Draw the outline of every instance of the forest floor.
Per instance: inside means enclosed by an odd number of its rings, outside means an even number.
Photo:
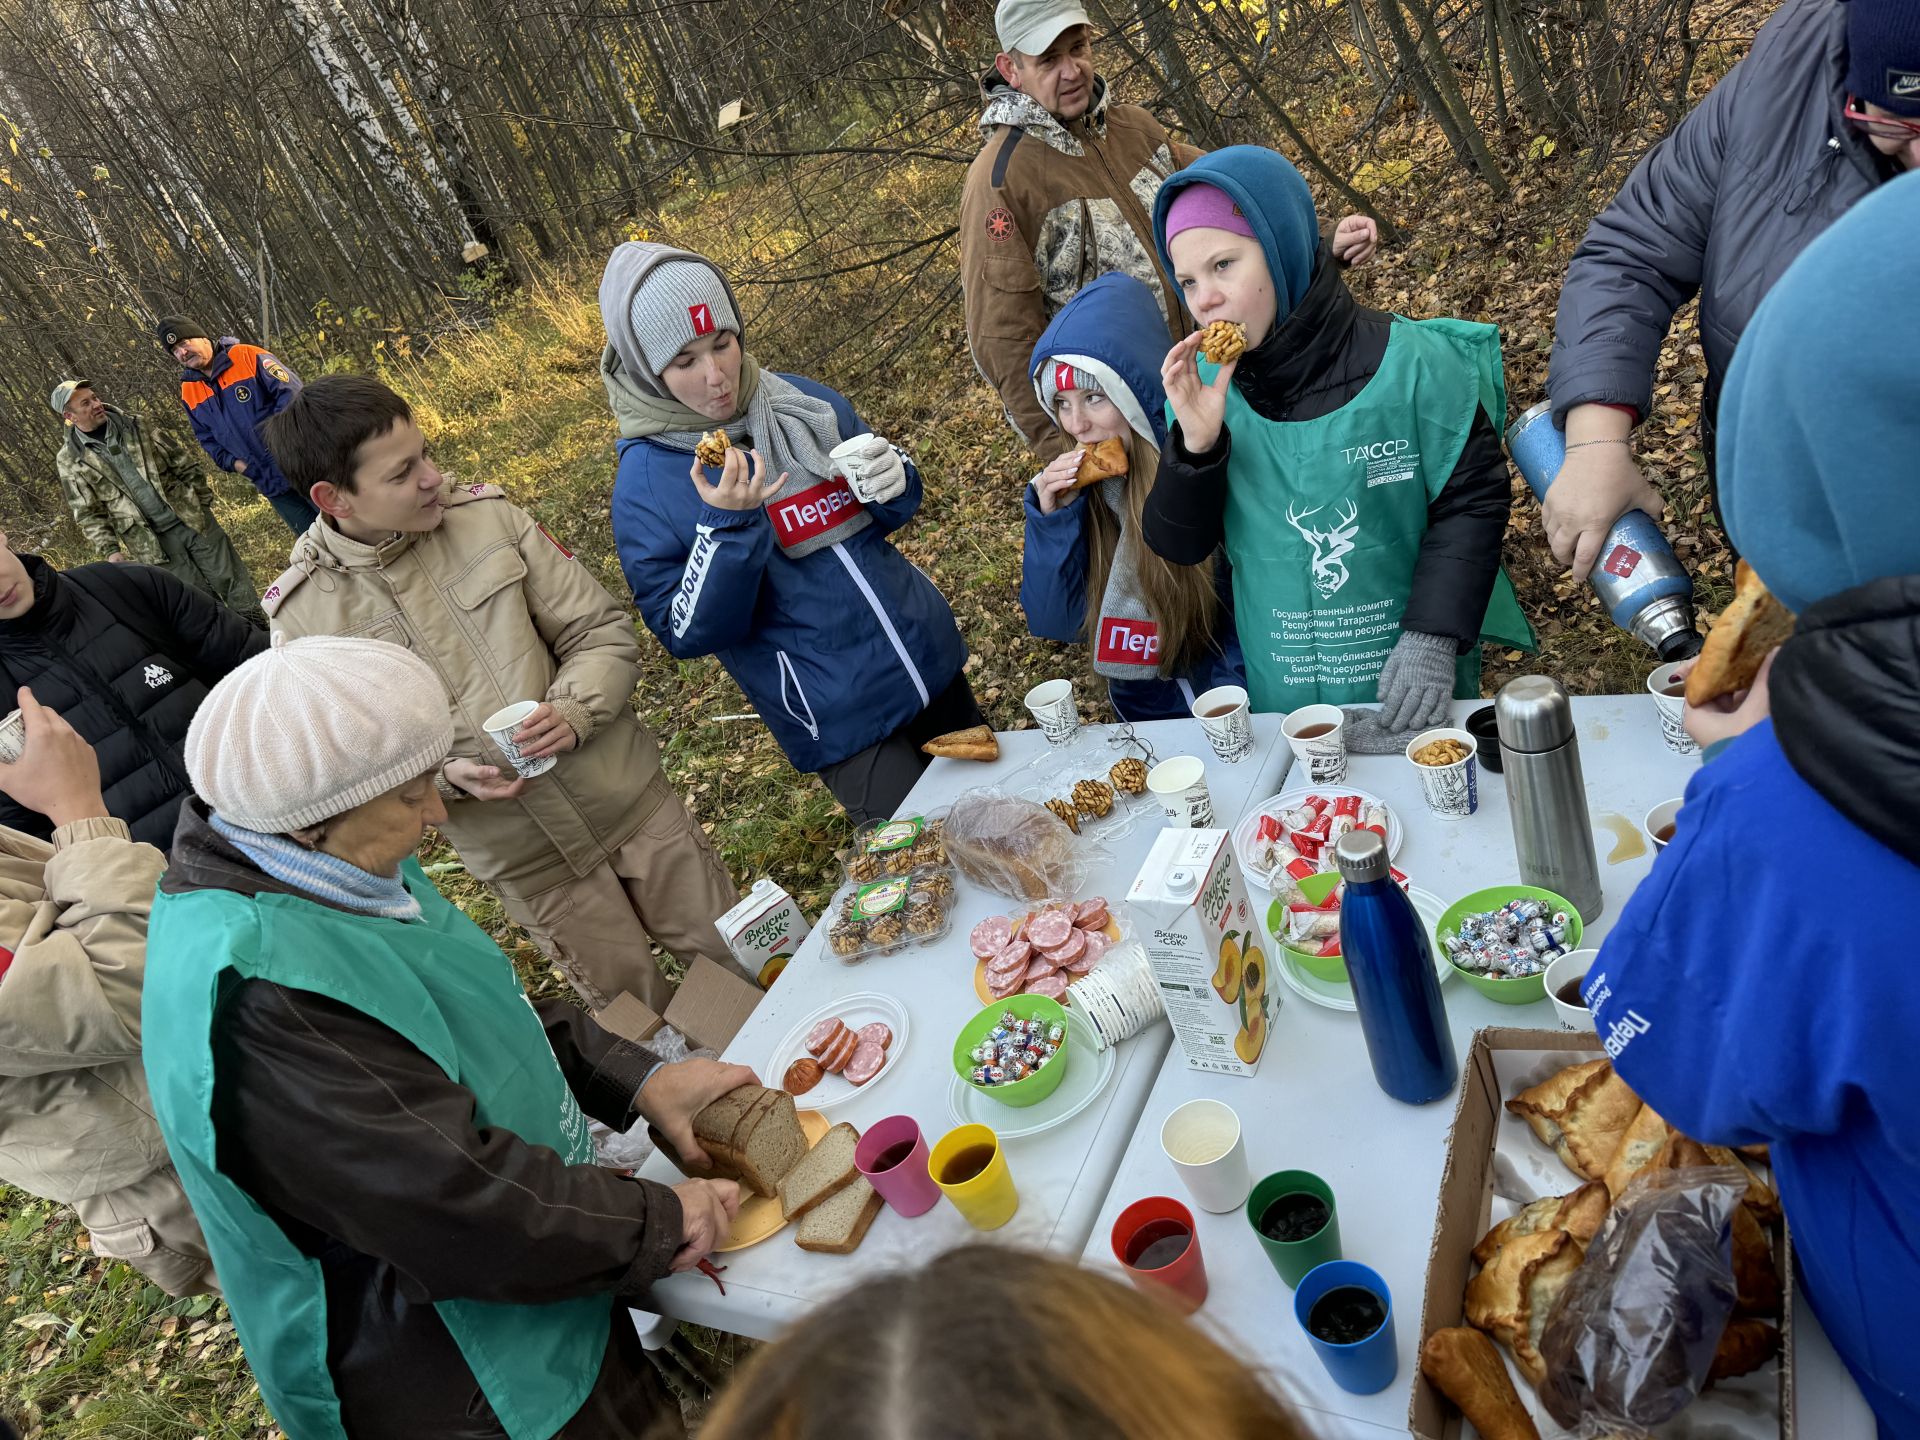
[[[168,1298],[126,1267],[97,1258],[66,1210],[0,1187],[0,1411],[31,1437],[130,1440],[266,1440],[277,1435],[254,1387],[224,1304]],[[814,372],[847,392],[873,429],[906,445],[926,477],[926,503],[896,542],[947,594],[969,643],[971,684],[996,728],[1024,727],[1023,691],[1051,674],[1087,675],[1086,650],[1029,637],[1017,600],[1022,548],[1021,488],[1032,469],[966,354],[957,294],[950,293],[912,348],[878,370],[849,355]],[[597,257],[547,279],[504,307],[492,327],[441,342],[422,360],[391,360],[380,369],[413,402],[442,467],[461,480],[499,483],[625,599],[608,522],[614,431],[598,379]],[[1619,161],[1593,175],[1574,156],[1516,160],[1513,197],[1498,203],[1459,170],[1429,125],[1408,114],[1378,140],[1375,152],[1410,157],[1413,170],[1377,199],[1404,219],[1407,236],[1349,279],[1362,302],[1412,316],[1455,315],[1500,325],[1513,414],[1542,397],[1559,283],[1588,218],[1603,205],[1648,135],[1622,141]],[[641,628],[644,665],[636,707],[661,738],[666,768],[743,884],[769,874],[816,914],[835,886],[834,850],[848,835],[844,818],[817,779],[794,773],[733,682],[714,660],[675,661]],[[1652,660],[1547,554],[1537,506],[1517,477],[1505,562],[1542,642],[1539,655],[1499,652],[1486,657],[1485,691],[1525,670],[1557,675],[1576,693],[1638,692]],[[1663,350],[1655,415],[1643,429],[1640,454],[1663,481],[1674,548],[1695,574],[1702,623],[1730,594],[1729,553],[1708,508],[1697,432],[1702,362],[1689,313]],[[745,257],[765,196],[745,188],[706,196],[652,222],[651,237],[699,249],[723,263]],[[430,855],[438,882],[504,944],[535,992],[564,993],[564,985],[444,846]],[[877,224],[956,213],[959,172],[894,166],[872,188]],[[222,476],[222,517],[263,586],[283,567],[289,537],[265,505]],[[749,348],[777,369],[801,352],[807,316],[776,300],[749,337]],[[861,281],[856,275],[811,304],[858,304]],[[734,1357],[729,1336],[695,1336],[722,1366]],[[1700,89],[1739,57],[1733,48],[1702,64]],[[329,368],[326,357],[294,357],[309,376]]]

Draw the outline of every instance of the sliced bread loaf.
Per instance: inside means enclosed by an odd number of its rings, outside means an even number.
[[[790,1221],[808,1212],[860,1176],[853,1157],[861,1134],[853,1125],[844,1122],[834,1126],[779,1182],[778,1191],[784,1218]]]
[[[695,1136],[712,1160],[711,1170],[689,1172],[708,1178],[734,1179],[751,1192],[770,1197],[776,1195],[779,1181],[808,1151],[791,1094],[751,1085],[738,1088],[703,1108],[692,1121]],[[678,1163],[670,1148],[662,1142],[662,1150]]]
[[[823,1253],[848,1254],[857,1248],[882,1206],[882,1199],[865,1177],[857,1175],[851,1182],[808,1211],[798,1226],[796,1241],[800,1248]]]

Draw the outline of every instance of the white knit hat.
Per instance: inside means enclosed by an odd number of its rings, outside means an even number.
[[[441,764],[453,746],[454,730],[447,693],[435,670],[405,647],[373,639],[314,636],[290,641],[275,631],[270,649],[244,662],[214,686],[193,717],[185,744],[185,760],[193,789],[224,820],[249,830],[276,835],[301,829],[346,812]]]
[[[627,318],[651,371],[661,373],[680,351],[697,338],[725,329],[739,336],[742,327],[727,285],[710,263],[693,256],[686,260],[669,260],[648,272],[633,293]]]

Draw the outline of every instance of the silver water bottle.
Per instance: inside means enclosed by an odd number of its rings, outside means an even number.
[[[1504,685],[1496,700],[1496,719],[1521,881],[1562,895],[1589,925],[1602,913],[1604,901],[1569,693],[1556,679],[1527,675]]]

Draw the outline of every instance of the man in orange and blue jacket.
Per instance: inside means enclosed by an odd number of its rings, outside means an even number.
[[[215,344],[204,326],[186,316],[162,316],[156,329],[161,345],[181,366],[180,399],[190,419],[195,437],[220,469],[245,476],[297,535],[304,533],[318,517],[318,512],[281,472],[259,434],[260,424],[286,407],[300,391],[302,381],[269,351],[225,336]]]

